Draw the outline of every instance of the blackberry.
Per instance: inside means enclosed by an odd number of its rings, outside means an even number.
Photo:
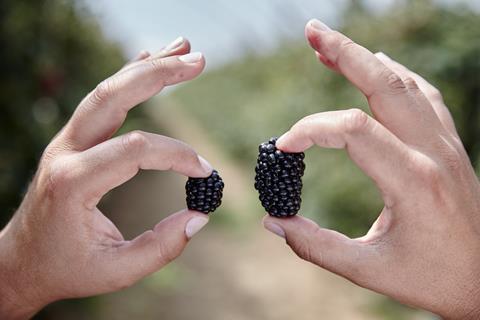
[[[195,178],[189,177],[185,186],[187,207],[191,210],[199,211],[207,214],[216,210],[220,206],[223,193],[224,183],[222,179],[216,170],[213,170],[212,174],[208,177],[204,178]]]
[[[302,177],[305,169],[305,165],[303,161],[305,156],[304,153],[287,153],[277,149],[276,144],[277,138],[272,138],[267,142],[262,143],[259,147],[259,154],[255,170],[256,174],[255,179],[255,188],[259,193],[259,198],[263,206],[270,215],[278,217],[294,216],[299,211],[301,204]]]

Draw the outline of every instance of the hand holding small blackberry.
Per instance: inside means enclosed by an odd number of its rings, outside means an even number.
[[[187,181],[185,187],[187,196],[186,199],[187,205],[189,209],[199,211],[207,214],[216,210],[221,205],[221,201],[223,194],[224,183],[217,170],[213,170],[212,174],[206,178],[194,178],[190,177]]]
[[[301,203],[302,178],[305,168],[303,152],[297,153],[290,153],[284,152],[276,148],[277,137],[273,137],[267,142],[262,143],[259,147],[259,153],[255,170],[256,174],[254,187],[259,193],[259,198],[263,207],[270,215],[278,217],[286,217],[296,215],[300,209]]]

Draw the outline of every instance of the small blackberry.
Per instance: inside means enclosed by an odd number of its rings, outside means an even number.
[[[256,174],[255,179],[255,188],[259,193],[259,198],[263,206],[270,215],[278,217],[294,216],[299,211],[301,203],[302,177],[304,173],[305,167],[303,160],[305,156],[304,153],[287,153],[277,149],[276,144],[277,138],[272,138],[267,142],[262,143],[259,147],[259,154],[255,170]]]
[[[216,170],[213,170],[212,174],[208,177],[204,178],[195,178],[189,177],[185,186],[187,207],[191,210],[199,211],[207,214],[216,210],[220,206],[223,193],[224,183]]]

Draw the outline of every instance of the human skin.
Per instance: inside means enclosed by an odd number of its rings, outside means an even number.
[[[68,122],[47,147],[41,158],[37,171],[19,208],[9,223],[0,233],[0,319],[28,319],[47,304],[61,299],[90,296],[115,291],[129,286],[147,275],[160,269],[180,254],[190,238],[208,222],[208,215],[184,209],[168,217],[149,230],[130,241],[125,239],[115,225],[96,208],[100,200],[108,191],[129,180],[141,169],[172,170],[184,175],[194,177],[208,177],[212,171],[210,164],[184,143],[161,135],[136,131],[114,138],[110,138],[122,124],[131,108],[159,92],[165,86],[189,80],[201,73],[205,63],[202,53],[190,53],[190,43],[180,37],[155,55],[143,52],[118,72],[100,84],[81,102]]]
[[[451,116],[438,90],[421,77],[381,53],[374,54],[317,20],[311,20],[306,27],[306,36],[320,61],[329,68],[343,75],[366,96],[373,117],[358,109],[324,112],[308,116],[298,122],[277,141],[277,148],[287,152],[301,152],[315,145],[325,148],[343,148],[360,169],[372,179],[380,191],[385,205],[378,218],[365,236],[353,239],[335,231],[322,228],[312,221],[300,216],[283,219],[266,216],[263,225],[269,230],[282,237],[299,257],[337,274],[358,285],[389,296],[404,304],[428,310],[446,319],[480,319],[480,185],[456,130]]]

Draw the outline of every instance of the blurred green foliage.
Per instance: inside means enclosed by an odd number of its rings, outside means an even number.
[[[19,1],[3,0],[0,4],[0,42],[2,46],[0,53],[1,76],[0,81],[0,226],[4,225],[20,202],[23,193],[34,172],[42,151],[55,134],[64,124],[82,98],[100,81],[117,70],[124,62],[123,54],[118,45],[103,36],[96,21],[78,2],[57,0],[38,1],[30,0]]]
[[[263,56],[251,55],[243,60],[209,73],[202,78],[177,90],[171,98],[206,123],[211,134],[231,155],[253,171],[258,144],[272,136],[280,135],[299,119],[309,114],[328,110],[358,107],[368,110],[366,99],[342,77],[328,70],[318,63],[312,51],[305,42],[295,43],[286,43],[272,54]],[[374,14],[364,8],[361,1],[352,1],[350,6],[345,12],[339,29],[374,52],[382,51],[425,77],[442,91],[446,102],[453,114],[459,131],[473,162],[477,165],[480,153],[480,41],[480,16],[462,7],[444,8],[427,1],[402,1],[386,13]],[[352,164],[343,151],[312,150],[307,153],[307,169],[305,178],[303,214],[312,216],[326,224],[354,236],[364,234],[382,208],[381,200],[372,183]]]

